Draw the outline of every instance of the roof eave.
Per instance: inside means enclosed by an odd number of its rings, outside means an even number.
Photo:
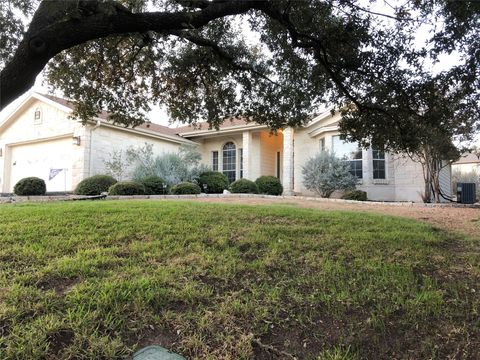
[[[225,134],[241,131],[248,130],[263,129],[268,128],[266,125],[252,124],[250,125],[244,125],[234,126],[223,129],[215,130],[216,129],[202,130],[197,130],[189,132],[183,132],[179,133],[179,136],[186,137],[196,137],[212,135]]]

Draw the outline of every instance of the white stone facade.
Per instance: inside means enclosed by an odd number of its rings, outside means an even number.
[[[154,153],[176,152],[182,144],[196,144],[202,155],[202,162],[213,167],[214,156],[216,160],[216,169],[222,173],[224,166],[234,167],[235,179],[244,178],[254,180],[263,174],[280,178],[286,195],[314,195],[305,188],[302,177],[302,168],[308,159],[323,149],[333,150],[334,138],[338,133],[339,115],[323,114],[302,128],[288,128],[272,133],[264,126],[253,123],[238,122],[217,130],[183,128],[175,129],[160,127],[128,129],[112,125],[104,119],[97,118],[85,125],[69,118],[71,108],[40,94],[32,94],[0,127],[0,192],[9,193],[20,178],[28,176],[44,177],[49,192],[70,191],[85,177],[106,172],[105,163],[114,151],[143,146],[146,142],[152,144]],[[369,199],[381,201],[422,201],[424,184],[421,166],[407,157],[389,154],[385,155],[385,177],[380,179],[373,176],[373,149],[363,149],[361,153],[362,178],[356,187],[367,192]],[[235,159],[224,157],[223,147],[227,144],[235,146]],[[53,179],[49,179],[50,169],[63,169]],[[450,174],[450,167],[444,171],[443,177],[447,184]],[[39,109],[41,113],[40,119],[34,118]]]

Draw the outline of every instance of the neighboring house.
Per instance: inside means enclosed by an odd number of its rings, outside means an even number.
[[[302,128],[287,128],[272,135],[267,126],[241,120],[226,121],[219,130],[209,129],[207,124],[171,128],[154,124],[145,124],[134,129],[116,126],[106,122],[106,114],[102,114],[85,126],[67,116],[72,110],[72,104],[65,100],[45,95],[33,94],[23,102],[5,122],[0,125],[0,150],[4,152],[0,158],[0,169],[4,169],[0,184],[2,192],[11,192],[16,181],[25,176],[38,176],[46,179],[48,191],[71,191],[82,178],[105,172],[104,160],[112,151],[142,145],[146,142],[154,144],[154,153],[177,151],[181,144],[197,144],[202,155],[202,161],[216,170],[222,172],[232,181],[241,178],[255,179],[262,175],[272,175],[281,179],[285,194],[314,195],[304,188],[302,180],[302,167],[308,159],[326,148],[341,157],[346,156],[349,160],[352,173],[359,178],[358,188],[366,191],[370,200],[391,201],[422,201],[424,184],[421,165],[405,157],[386,153],[378,149],[360,150],[354,143],[346,143],[340,140],[338,126],[340,115],[331,115],[329,111],[317,117]],[[441,176],[445,194],[450,195],[450,167],[446,167]],[[66,169],[49,181],[51,169]]]
[[[480,177],[480,153],[479,155],[472,153],[464,153],[458,161],[452,164],[452,172],[456,172],[464,174],[470,174],[475,172]]]

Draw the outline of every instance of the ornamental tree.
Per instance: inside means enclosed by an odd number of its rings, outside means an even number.
[[[342,109],[341,129],[344,136],[367,145],[375,143],[391,151],[419,152],[433,128],[449,137],[470,138],[478,126],[480,40],[479,33],[480,1],[423,0],[394,2],[351,0],[120,0],[90,1],[7,0],[0,4],[0,110],[30,88],[38,74],[43,71],[49,84],[76,102],[75,115],[84,121],[102,110],[108,110],[112,121],[130,127],[143,122],[151,105],[165,105],[172,119],[190,123],[206,119],[212,127],[217,127],[225,118],[241,116],[269,126],[273,129],[304,124],[320,106],[330,104]],[[431,65],[452,52],[458,55],[458,62],[444,72],[432,74]],[[425,103],[433,93],[439,100],[434,112],[441,117],[429,116]],[[377,9],[376,4],[384,4],[385,12]],[[453,98],[456,103],[450,108],[448,104]],[[252,43],[248,36],[258,39]]]

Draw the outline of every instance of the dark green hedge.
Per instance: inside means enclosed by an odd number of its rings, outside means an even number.
[[[198,194],[202,193],[200,187],[196,184],[188,182],[183,182],[173,186],[171,189],[171,194],[178,195]]]
[[[366,201],[367,201],[367,193],[364,191],[358,190],[354,190],[344,194],[341,198],[347,200]]]
[[[108,192],[109,188],[118,181],[111,176],[107,175],[95,175],[85,179],[80,182],[75,189],[74,193],[80,195],[99,195],[103,192]]]
[[[141,181],[145,189],[145,194],[150,195],[162,195],[167,193],[167,187],[164,187],[165,183],[163,179],[157,176],[153,175],[147,177],[142,180]]]
[[[258,192],[258,188],[255,182],[245,179],[240,179],[230,184],[230,191],[233,193],[248,193],[257,194]]]
[[[46,194],[46,185],[44,180],[37,177],[28,177],[20,180],[15,184],[14,189],[14,194],[21,196],[44,195]]]
[[[200,187],[204,192],[212,194],[215,193],[223,193],[224,189],[228,189],[229,183],[228,178],[223,174],[219,172],[215,171],[209,171],[201,174],[198,180]]]
[[[258,178],[257,178],[255,182],[257,184],[259,193],[263,194],[274,195],[281,195],[283,192],[283,187],[280,181],[277,177],[271,176],[262,176]]]
[[[123,182],[118,182],[113,185],[109,188],[109,195],[144,195],[145,193],[145,188],[143,184],[137,182],[131,181],[121,181]]]

